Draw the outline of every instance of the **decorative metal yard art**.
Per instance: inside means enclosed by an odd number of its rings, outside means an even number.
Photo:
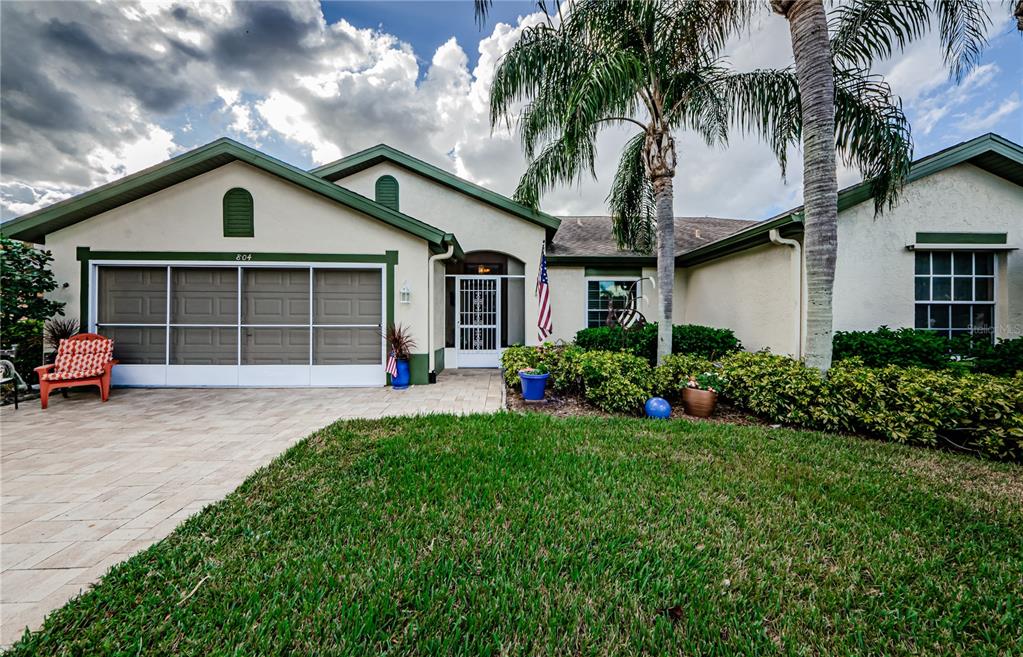
[[[648,323],[646,318],[638,309],[638,299],[642,298],[637,294],[641,280],[653,280],[648,277],[644,279],[639,279],[626,286],[621,286],[624,290],[623,301],[620,306],[616,306],[614,299],[609,300],[608,307],[608,313],[604,324],[609,327],[621,327],[621,350],[625,349],[627,342],[627,333],[636,332]]]

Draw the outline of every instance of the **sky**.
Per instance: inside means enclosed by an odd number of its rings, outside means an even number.
[[[382,2],[189,2],[182,0],[48,3],[0,1],[0,216],[7,220],[139,170],[226,135],[300,167],[310,168],[383,142],[501,193],[511,195],[526,165],[514,127],[489,125],[488,92],[496,65],[526,27],[543,20],[534,2],[498,1],[483,28],[475,23],[472,2],[394,0]],[[1023,41],[1010,19],[1007,3],[993,2],[989,44],[978,67],[958,85],[948,78],[934,35],[918,41],[905,52],[875,66],[901,98],[912,126],[917,158],[989,131],[1023,144]],[[802,202],[799,151],[793,147],[785,179],[769,149],[756,138],[733,133],[727,145],[708,146],[691,134],[678,134],[679,165],[674,186],[676,215],[763,219]],[[597,177],[561,187],[544,196],[541,207],[554,215],[606,214],[605,199],[622,145],[633,134],[625,128],[608,128],[599,135]],[[788,66],[792,60],[786,21],[765,11],[748,33],[734,39],[725,52],[736,70]],[[840,169],[841,186],[860,179],[854,169]]]

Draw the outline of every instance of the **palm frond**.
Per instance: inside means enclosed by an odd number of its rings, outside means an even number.
[[[935,9],[939,24],[939,33],[944,53],[945,64],[950,68],[955,79],[959,81],[979,63],[981,53],[987,42],[986,31],[990,24],[985,2],[981,0],[936,0]]]
[[[833,56],[839,66],[869,68],[870,64],[904,50],[909,43],[922,37],[937,25],[944,60],[954,78],[958,81],[979,62],[980,55],[986,44],[986,31],[990,24],[985,0],[936,0],[929,2],[922,0],[852,0],[835,8],[829,23]]]
[[[646,253],[651,251],[655,243],[655,209],[652,185],[644,167],[643,151],[645,146],[646,134],[641,132],[630,139],[623,149],[611,189],[606,199],[612,220],[612,232],[619,249],[630,249]]]
[[[780,165],[784,177],[787,166],[787,154],[789,146],[800,143],[802,120],[799,89],[794,72],[790,69],[775,70],[759,69],[754,71],[725,75],[718,82],[720,93],[725,99],[731,113],[731,123],[747,134],[755,134],[768,143]]]
[[[492,8],[493,0],[473,0],[475,19],[478,26],[482,27],[485,23],[490,10]]]
[[[929,30],[930,7],[922,0],[854,0],[834,8],[829,23],[833,58],[842,64],[866,68],[874,61],[887,58],[906,47],[912,41],[924,35]]]
[[[880,76],[872,75],[865,69],[835,69],[836,123],[836,147],[846,164],[857,168],[871,187],[875,206],[875,212],[879,213],[896,202],[912,161],[913,148],[909,122],[902,110],[901,100],[893,94],[889,86]]]
[[[546,146],[529,163],[519,182],[513,197],[515,201],[538,210],[540,197],[558,184],[580,179],[585,172],[596,177],[595,168],[596,153],[595,142],[595,128],[587,138],[578,139],[576,135],[556,140]]]

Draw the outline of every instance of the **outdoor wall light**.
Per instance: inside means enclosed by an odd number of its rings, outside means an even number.
[[[405,304],[409,304],[411,301],[411,290],[407,281],[405,281],[399,292],[400,303]]]

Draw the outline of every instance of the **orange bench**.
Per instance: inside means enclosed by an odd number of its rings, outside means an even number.
[[[113,340],[93,333],[81,333],[70,338],[61,340],[58,349],[56,358],[53,364],[35,368],[39,380],[41,404],[43,409],[47,409],[49,393],[53,389],[95,385],[100,388],[102,402],[108,400],[112,368],[119,362],[113,358]]]

